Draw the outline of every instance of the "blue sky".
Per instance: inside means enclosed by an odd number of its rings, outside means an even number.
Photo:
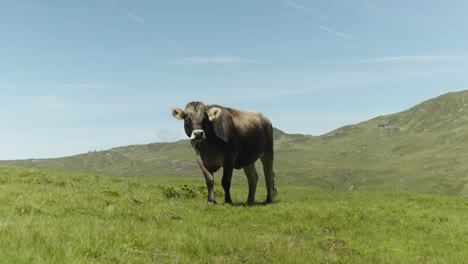
[[[468,89],[468,0],[423,1],[345,0],[308,1],[304,0],[240,0],[236,1],[204,0],[191,1],[107,0],[54,1],[48,0],[0,0],[0,159],[18,159],[59,157],[126,145],[178,140],[185,137],[181,123],[169,114],[172,107],[185,107],[187,102],[196,100],[239,108],[261,111],[270,118],[275,126],[287,132],[319,135],[345,125],[357,123],[381,115],[402,111],[418,103],[444,93]]]

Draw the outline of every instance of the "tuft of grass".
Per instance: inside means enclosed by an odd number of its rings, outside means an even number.
[[[194,186],[182,185],[178,187],[178,188],[170,186],[169,187],[163,186],[160,187],[164,196],[169,199],[176,198],[186,198],[186,199],[190,198],[207,197],[208,193],[208,190],[206,186]],[[224,197],[224,193],[223,192],[219,190],[215,190],[215,195],[218,197]]]

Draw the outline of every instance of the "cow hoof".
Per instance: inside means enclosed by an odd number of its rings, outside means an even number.
[[[217,203],[214,201],[208,201],[207,204],[207,206],[213,206]]]

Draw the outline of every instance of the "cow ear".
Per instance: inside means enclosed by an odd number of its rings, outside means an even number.
[[[207,113],[208,117],[212,124],[215,135],[222,140],[227,143],[229,142],[230,135],[230,131],[227,126],[228,122],[229,123],[228,119],[231,118],[227,115],[223,115],[223,110],[220,108],[216,107],[212,107],[207,110]]]
[[[212,107],[214,108],[210,108],[207,112],[209,120],[212,121],[220,116],[220,115],[222,111],[221,109],[217,107]]]
[[[173,109],[172,110],[172,114],[175,118],[180,120],[184,119],[186,115],[184,111],[179,108],[175,108]]]

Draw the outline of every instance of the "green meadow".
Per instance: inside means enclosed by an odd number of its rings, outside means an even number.
[[[219,204],[207,207],[202,178],[164,177],[137,177],[107,176],[98,174],[9,167],[0,167],[0,254],[2,263],[468,263],[468,202],[465,198],[401,192],[343,191],[285,185],[278,185],[277,203],[267,206],[245,206],[247,187],[246,178],[239,175],[234,176],[232,190],[234,206]],[[257,202],[263,201],[265,195],[264,184],[260,181]],[[223,202],[219,178],[216,186],[218,201]]]

